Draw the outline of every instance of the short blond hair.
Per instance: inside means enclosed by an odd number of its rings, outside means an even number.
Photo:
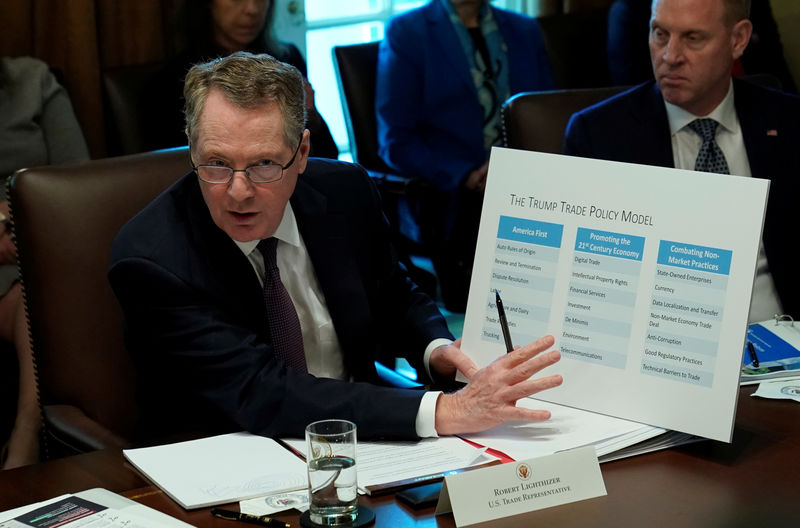
[[[202,110],[208,95],[212,89],[219,89],[229,102],[242,108],[251,109],[273,102],[277,104],[283,119],[285,143],[292,149],[296,146],[305,127],[306,119],[304,81],[299,71],[294,67],[279,61],[270,55],[264,54],[255,55],[248,52],[237,52],[228,56],[192,66],[185,78],[184,88],[186,133],[192,145],[196,142]]]
[[[731,25],[735,24],[741,20],[745,19],[749,19],[751,6],[751,0],[725,0],[727,22]]]
[[[725,10],[726,23],[731,26],[744,19],[749,19],[751,7],[751,0],[722,0]],[[651,13],[656,4],[660,0],[652,0],[651,5]]]

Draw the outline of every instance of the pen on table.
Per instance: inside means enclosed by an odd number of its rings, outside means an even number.
[[[498,313],[499,320],[503,335],[507,352],[511,352],[514,350],[509,330],[504,308],[499,294],[499,291],[495,290],[496,298],[496,305]]]
[[[290,524],[282,521],[265,516],[252,515],[219,508],[212,508],[211,514],[216,517],[228,520],[237,521],[263,526],[278,528],[290,528]]]
[[[751,341],[748,341],[747,346],[752,362],[753,367],[758,368],[759,366],[759,362],[754,345]]]

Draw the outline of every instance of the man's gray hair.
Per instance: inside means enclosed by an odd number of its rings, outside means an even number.
[[[731,26],[744,19],[749,19],[751,7],[751,0],[722,0],[725,8],[726,23]],[[651,13],[656,4],[660,0],[652,0],[651,5]]]
[[[247,52],[237,52],[228,56],[192,66],[186,76],[184,88],[186,132],[192,145],[196,142],[201,114],[209,92],[213,89],[219,89],[228,101],[241,108],[251,109],[270,103],[276,103],[283,118],[285,142],[291,148],[295,148],[305,127],[306,118],[304,80],[298,69],[266,54],[255,55]]]
[[[732,25],[744,19],[749,19],[751,6],[751,0],[724,0],[726,8],[726,15],[728,24]]]

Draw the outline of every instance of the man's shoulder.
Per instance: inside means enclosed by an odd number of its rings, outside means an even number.
[[[359,165],[344,161],[335,160],[324,158],[309,158],[305,172],[300,176],[300,180],[315,187],[337,189],[344,185],[352,185],[367,184],[369,181],[369,177],[366,171]]]
[[[175,247],[170,240],[176,241],[185,240],[185,234],[180,232],[190,219],[186,218],[190,205],[193,200],[193,186],[197,186],[193,173],[189,173],[178,180],[161,193],[139,212],[126,222],[117,234],[112,245],[112,260],[126,257],[139,256],[145,257],[152,254],[159,247]]]
[[[771,111],[776,112],[784,117],[788,114],[795,117],[800,110],[800,98],[796,95],[784,92],[747,81],[748,80],[734,79],[734,97],[737,107],[740,105],[747,105],[751,107],[756,107],[761,111]]]
[[[610,119],[617,119],[625,113],[631,110],[641,110],[653,106],[653,102],[659,100],[655,92],[657,89],[653,80],[645,83],[638,85],[590,106],[576,113],[585,120]]]
[[[379,194],[373,180],[361,166],[351,163],[320,158],[310,158],[305,172],[299,177],[291,202],[295,212],[339,214],[354,218],[367,218],[381,207]]]
[[[565,154],[618,161],[669,166],[672,162],[669,139],[669,130],[665,107],[657,86],[651,81],[630,89],[598,103],[572,115],[567,126],[562,149]]]

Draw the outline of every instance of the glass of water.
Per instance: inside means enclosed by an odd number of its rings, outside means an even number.
[[[320,525],[339,525],[352,523],[356,518],[358,509],[357,500],[356,456],[356,424],[345,420],[331,419],[314,422],[307,426],[305,431],[310,504],[309,513],[311,521]]]

